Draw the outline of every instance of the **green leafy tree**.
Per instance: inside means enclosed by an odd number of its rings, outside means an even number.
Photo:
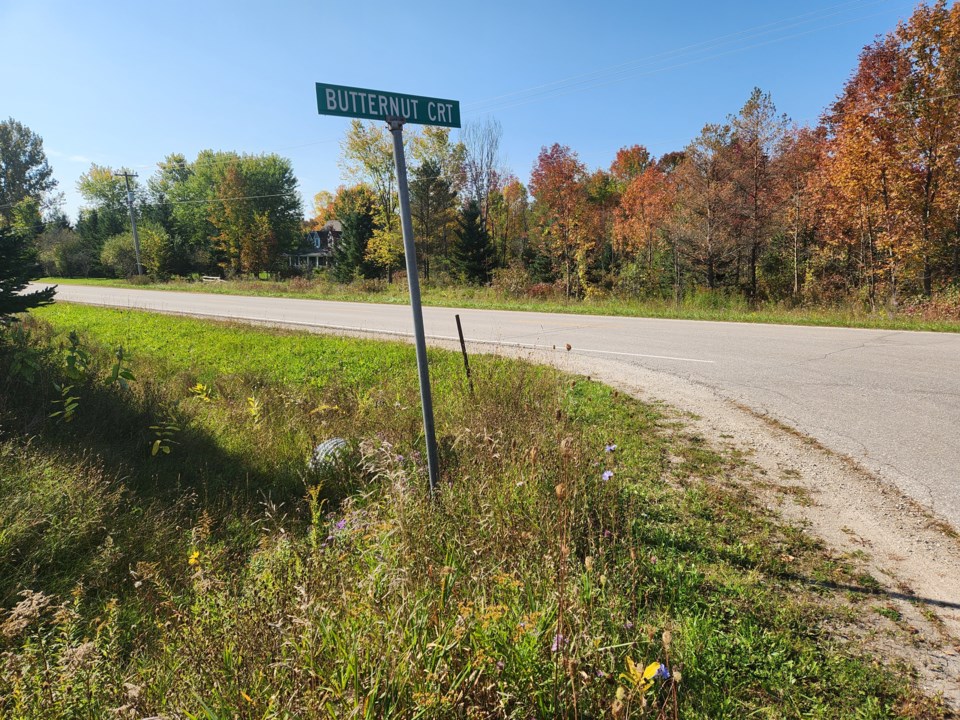
[[[136,274],[137,270],[135,250],[131,231],[112,236],[104,241],[100,254],[100,262],[105,269],[119,277],[128,277]]]
[[[141,262],[144,270],[151,275],[163,275],[169,272],[174,250],[172,241],[166,229],[160,223],[153,220],[146,220],[138,225],[138,233],[141,255]]]
[[[52,303],[56,288],[49,288],[24,294],[19,293],[27,287],[29,281],[39,276],[39,267],[32,244],[8,228],[0,226],[0,323],[7,324],[13,314],[27,311],[32,308]]]
[[[390,231],[395,223],[395,211],[397,204],[395,169],[392,139],[386,129],[379,123],[364,123],[354,119],[341,146],[341,166],[346,177],[354,182],[368,185],[373,191],[380,206],[380,214],[385,224],[385,230]]]
[[[89,277],[92,271],[99,263],[98,253],[76,232],[71,228],[53,224],[49,224],[36,241],[39,261],[45,274],[64,277]]]
[[[126,185],[124,179],[115,175],[112,167],[92,164],[88,172],[81,176],[77,183],[77,188],[84,201],[78,217],[77,230],[83,239],[99,252],[108,238],[129,230],[130,223],[126,195]],[[135,208],[140,207],[145,198],[142,190],[134,178],[132,184],[135,200]]]
[[[494,258],[494,250],[489,235],[483,225],[479,206],[475,200],[470,200],[461,211],[459,221],[459,226],[456,232],[458,240],[456,248],[456,256],[457,264],[467,282],[479,284],[489,282]]]
[[[14,217],[14,211],[24,200],[32,199],[41,205],[57,184],[44,152],[42,138],[20,122],[10,118],[5,121],[0,121],[0,224],[10,224]]]
[[[199,266],[208,259],[233,272],[255,272],[275,266],[281,253],[294,249],[301,237],[302,208],[290,160],[274,155],[253,156],[206,150],[200,153],[193,163],[185,164],[181,156],[169,156],[161,166],[153,186],[172,207],[172,235],[182,243],[184,255],[192,257]]]

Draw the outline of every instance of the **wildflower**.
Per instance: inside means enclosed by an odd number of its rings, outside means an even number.
[[[614,474],[612,470],[607,470],[602,473],[602,478],[604,481],[608,481],[612,478]]]
[[[200,552],[195,550],[190,555],[188,559],[188,563],[191,567],[199,564]]]
[[[565,638],[562,634],[558,633],[554,635],[553,640],[551,647],[551,652],[555,653],[561,651],[567,642]]]
[[[631,683],[641,694],[646,692],[653,684],[653,679],[663,666],[658,662],[653,662],[649,664],[641,671],[640,666],[636,665],[628,655],[626,660],[627,664],[627,673],[621,674],[621,677]]]
[[[632,621],[627,620],[624,624],[624,628],[628,630],[633,629],[634,627],[634,623],[633,625]]]
[[[497,660],[496,666],[499,671],[503,671],[505,667],[505,663],[501,660]]]
[[[607,444],[605,447],[605,451],[606,453],[610,453],[614,452],[617,448],[617,444]]]
[[[671,674],[668,668],[664,665],[660,664],[654,675],[654,679],[661,680],[667,680],[671,678]]]

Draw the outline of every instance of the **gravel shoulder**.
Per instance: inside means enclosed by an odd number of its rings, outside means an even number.
[[[599,359],[567,351],[519,352],[514,348],[477,347],[478,351],[491,351],[552,365],[568,372],[590,376],[645,401],[661,404],[666,412],[683,421],[686,431],[703,437],[718,450],[742,454],[753,469],[752,489],[764,504],[822,541],[831,554],[858,567],[866,582],[862,587],[837,587],[860,616],[836,633],[856,639],[881,655],[906,661],[915,668],[925,691],[941,695],[954,710],[960,710],[960,540],[955,530],[849,459],[829,451],[820,444],[775,420],[723,397],[711,389],[629,363]]]

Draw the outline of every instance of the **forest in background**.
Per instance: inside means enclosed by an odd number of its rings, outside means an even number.
[[[778,111],[771,95],[757,88],[726,121],[710,123],[685,147],[655,158],[641,143],[618,150],[608,169],[589,170],[572,148],[556,144],[543,147],[526,184],[500,162],[501,125],[491,117],[466,125],[456,138],[443,128],[407,129],[411,198],[420,271],[429,283],[488,283],[527,296],[683,298],[702,289],[791,304],[857,303],[870,308],[896,307],[902,298],[956,297],[960,274],[960,7],[942,1],[918,7],[908,20],[864,49],[854,72],[817,127],[800,127]],[[171,153],[145,183],[133,186],[145,272],[151,275],[293,273],[284,256],[301,244],[304,233],[337,218],[344,228],[328,273],[343,283],[362,278],[390,278],[404,265],[391,144],[386,128],[353,121],[342,143],[340,163],[346,183],[334,192],[317,192],[310,219],[304,215],[291,162],[279,156],[204,151],[191,161]],[[32,138],[33,184],[12,182],[7,171],[0,192],[0,220],[34,245],[46,273],[65,276],[130,275],[136,271],[124,179],[109,168],[94,165],[78,184],[85,203],[74,225],[57,210],[54,182],[38,136],[11,118],[0,133],[5,169],[18,159],[27,163]]]

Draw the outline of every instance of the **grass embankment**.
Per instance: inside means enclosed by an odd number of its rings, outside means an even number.
[[[739,486],[740,462],[715,455],[660,412],[597,383],[514,361],[475,357],[475,397],[466,388],[457,354],[430,352],[444,481],[432,501],[425,490],[413,349],[405,345],[301,335],[134,312],[58,305],[43,309],[0,349],[0,618],[0,717],[75,717],[307,718],[322,717],[749,717],[833,718],[942,717],[943,712],[914,692],[908,672],[885,667],[830,637],[824,628],[838,620],[827,586],[863,583],[798,530],[778,524]],[[345,437],[350,448],[335,465],[309,471],[306,463],[317,440]]]
[[[647,300],[625,297],[600,295],[582,300],[574,299],[566,300],[551,293],[541,297],[530,297],[522,293],[514,295],[489,287],[436,285],[421,281],[422,301],[427,305],[471,308],[696,320],[948,332],[960,332],[960,298],[955,293],[942,301],[920,301],[904,304],[897,313],[886,309],[873,312],[856,304],[832,307],[792,307],[786,304],[767,302],[753,308],[742,296],[705,291],[686,298],[679,304],[669,300]],[[132,283],[124,279],[80,279],[46,278],[42,282],[270,297],[290,297],[354,302],[409,303],[407,284],[400,282],[364,281],[345,285],[323,279],[278,281],[258,280],[237,280],[212,283],[181,281]]]

